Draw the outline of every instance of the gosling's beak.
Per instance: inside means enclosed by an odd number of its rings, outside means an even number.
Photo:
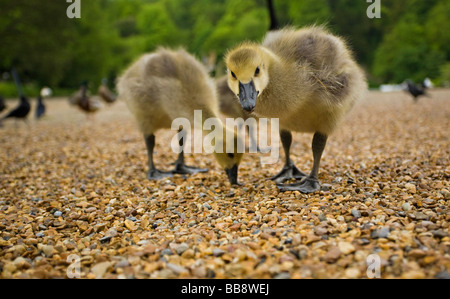
[[[235,164],[232,168],[226,169],[225,170],[229,179],[230,183],[233,185],[239,185],[238,180],[238,166]]]
[[[259,92],[256,91],[255,86],[253,80],[246,84],[241,84],[243,83],[239,82],[239,97],[241,105],[244,110],[249,112],[253,112],[255,108],[256,104],[257,97],[259,93]]]

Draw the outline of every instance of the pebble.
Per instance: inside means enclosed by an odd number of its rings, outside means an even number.
[[[291,278],[291,274],[287,272],[284,272],[277,274],[272,278],[275,279],[289,279]]]
[[[223,256],[221,255],[225,254],[225,251],[219,248],[214,248],[212,251],[213,256],[218,257]]]
[[[390,234],[390,229],[388,227],[385,227],[372,231],[371,237],[374,239],[379,238],[388,238]]]
[[[103,277],[108,269],[112,264],[111,262],[102,262],[97,264],[92,267],[91,272],[96,276],[94,277],[98,279],[103,278]]]
[[[188,248],[189,250],[189,246],[187,244],[184,243],[180,244],[180,245],[176,247],[176,252],[178,255],[182,255]]]
[[[443,270],[445,271],[442,271],[436,274],[434,278],[437,279],[450,279],[450,275],[447,270]]]
[[[414,194],[418,191],[417,190],[415,185],[410,183],[406,183],[408,184],[405,184],[405,189],[406,187],[407,191],[413,194]]]
[[[406,212],[409,212],[412,208],[410,204],[411,203],[405,202],[407,203],[402,204],[402,210]]]
[[[172,250],[167,248],[165,249],[163,249],[160,254],[161,256],[168,255],[169,255],[169,256],[173,254]]]
[[[345,255],[352,253],[355,251],[355,248],[351,243],[347,242],[339,242],[338,245],[338,247],[341,253]]]
[[[360,211],[353,209],[352,208],[351,213],[354,217],[358,219],[362,217],[360,216],[362,216]]]
[[[54,214],[55,217],[58,217],[62,216],[63,213],[60,211],[56,211]]]
[[[318,217],[319,219],[319,220],[323,222],[328,220],[325,214],[321,213],[321,215],[320,213]]]
[[[432,233],[434,237],[442,238],[450,236],[449,235],[449,233],[441,229],[437,230],[434,230]]]
[[[428,218],[428,216],[422,212],[419,212],[415,213],[415,219],[418,220],[427,220]]]
[[[340,248],[336,246],[332,246],[327,252],[323,258],[324,261],[328,263],[333,263],[337,261],[340,258],[341,254]]]

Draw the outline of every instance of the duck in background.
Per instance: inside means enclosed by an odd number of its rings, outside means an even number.
[[[108,81],[105,77],[102,81],[102,83],[99,87],[98,90],[98,94],[103,100],[104,101],[109,104],[113,103],[117,100],[117,96],[109,89],[108,85]]]

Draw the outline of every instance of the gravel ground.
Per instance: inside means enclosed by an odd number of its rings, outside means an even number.
[[[210,172],[186,178],[180,176],[156,182],[146,180],[147,163],[145,144],[130,113],[122,102],[106,106],[91,119],[62,99],[47,100],[47,117],[39,122],[31,120],[30,124],[5,122],[0,134],[0,278],[66,278],[70,277],[93,278],[364,278],[376,276],[383,278],[449,278],[450,268],[450,199],[449,166],[450,90],[433,90],[430,98],[421,98],[417,104],[406,93],[372,93],[356,106],[340,129],[330,138],[322,160],[320,175],[322,191],[309,195],[292,192],[280,193],[275,184],[267,179],[281,169],[282,163],[260,166],[257,154],[246,155],[240,169],[241,187],[232,187],[210,154],[187,155],[187,164],[209,168]],[[312,168],[311,134],[295,134],[291,156],[301,170],[308,171]],[[173,132],[165,131],[158,134],[155,161],[161,169],[170,169],[177,156],[168,148]]]

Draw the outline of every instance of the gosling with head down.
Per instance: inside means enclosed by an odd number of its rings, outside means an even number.
[[[156,52],[144,55],[128,68],[118,80],[117,87],[119,98],[125,100],[130,110],[135,117],[140,129],[144,135],[148,154],[148,179],[159,179],[171,176],[176,173],[181,174],[192,174],[208,171],[205,169],[189,166],[184,163],[184,147],[186,136],[179,135],[181,151],[175,164],[175,169],[169,172],[158,170],[155,166],[153,159],[153,152],[155,144],[155,132],[160,129],[171,128],[172,121],[177,118],[184,118],[189,120],[192,126],[194,125],[194,110],[202,110],[202,125],[206,119],[213,118],[218,119],[219,108],[214,81],[209,76],[203,65],[183,49],[175,50],[160,48]],[[238,167],[243,154],[238,152],[238,137],[234,134],[234,152],[221,151],[214,151],[214,155],[218,163],[225,169],[231,184],[237,184]],[[226,150],[227,139],[225,133],[232,134],[220,121],[218,125],[223,133],[219,139],[214,139],[215,143],[220,142]],[[179,134],[182,134],[184,130],[180,130]]]
[[[357,100],[361,98],[367,89],[367,84],[363,73],[354,60],[350,51],[343,40],[329,33],[323,27],[310,27],[298,30],[289,28],[269,32],[261,44],[245,43],[228,52],[226,59],[228,71],[228,83],[231,89],[238,97],[244,109],[260,117],[279,118],[281,140],[285,153],[285,164],[281,172],[272,178],[282,191],[299,191],[303,193],[311,193],[320,189],[318,177],[320,161],[329,135],[333,133]],[[292,141],[291,131],[313,133],[312,149],[314,161],[311,173],[307,175],[299,170],[290,159],[290,148]],[[299,183],[287,185],[282,183],[290,179],[301,179]]]

